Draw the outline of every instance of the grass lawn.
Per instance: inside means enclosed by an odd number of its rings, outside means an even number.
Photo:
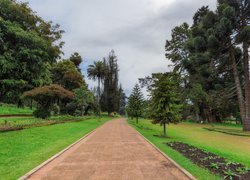
[[[33,109],[32,111],[31,109],[27,107],[21,108],[17,108],[17,106],[16,105],[4,104],[0,104],[0,115],[10,115],[14,114],[12,115],[23,114],[31,114],[33,113]]]
[[[41,119],[37,118],[30,116],[32,117],[0,117],[0,127],[6,123],[8,123],[8,125],[12,126],[25,125],[29,125],[39,123],[45,123],[49,121],[57,121],[72,120],[76,120],[74,121],[81,120],[90,118],[92,117],[86,116],[73,116],[65,115],[62,115],[58,116],[53,116],[48,119]]]
[[[2,133],[0,133],[0,179],[16,179],[35,167],[55,154],[99,126],[111,118],[109,117],[103,117],[99,123],[98,118],[88,119],[84,121],[60,124],[49,126],[39,127],[27,129],[21,131],[17,131]]]
[[[238,162],[250,167],[250,137],[237,136],[233,135],[223,134],[224,133],[209,131],[202,128],[205,127],[212,127],[209,125],[202,125],[190,123],[183,123],[176,125],[171,125],[167,126],[168,138],[161,138],[152,135],[158,135],[162,134],[163,129],[160,125],[156,125],[152,124],[149,120],[144,120],[140,119],[138,127],[135,123],[135,121],[129,120],[129,123],[134,127],[148,139],[170,157],[196,177],[199,179],[220,179],[220,178],[210,173],[206,170],[197,166],[190,161],[182,155],[176,151],[164,144],[164,142],[170,142],[174,141],[183,142],[197,147],[210,152],[214,153],[234,162]],[[240,129],[240,127],[235,126],[234,129]],[[218,125],[218,127],[222,128],[222,125]],[[225,128],[230,128],[226,126]]]

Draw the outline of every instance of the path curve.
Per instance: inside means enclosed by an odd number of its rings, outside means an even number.
[[[49,179],[53,180],[60,179],[88,179],[95,180],[99,179],[108,180],[129,179],[133,180],[148,179],[153,179],[157,180],[164,179],[173,180],[171,179],[182,180],[191,179],[182,170],[178,168],[169,160],[144,139],[138,132],[128,125],[125,119],[120,119],[112,120],[106,123],[91,134],[76,144],[68,150],[44,166],[34,173],[30,175],[27,179]]]

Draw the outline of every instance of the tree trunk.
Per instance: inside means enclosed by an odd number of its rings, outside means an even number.
[[[164,129],[164,137],[166,137],[166,123],[165,122],[163,123]]]
[[[33,105],[33,100],[31,98],[30,103],[30,108],[32,111]]]
[[[245,116],[245,106],[243,94],[240,81],[239,75],[237,67],[237,65],[234,53],[233,52],[231,45],[230,46],[230,57],[232,62],[232,66],[234,78],[235,83],[237,92],[238,103],[239,103],[240,114],[242,121],[244,120]]]
[[[213,117],[214,117],[211,110],[209,108],[207,112],[208,121],[209,123],[213,123],[214,121]]]
[[[83,116],[84,108],[82,106],[81,111],[81,116]]]
[[[101,114],[100,109],[100,80],[102,79],[98,78],[98,95],[97,99],[98,103],[98,111],[99,121],[100,119]]]
[[[244,71],[245,89],[245,117],[243,121],[243,130],[246,131],[250,131],[250,88],[249,71],[249,63],[248,46],[247,42],[243,42],[243,55]]]
[[[196,118],[196,122],[199,123],[200,121],[200,117],[198,111],[195,112]]]

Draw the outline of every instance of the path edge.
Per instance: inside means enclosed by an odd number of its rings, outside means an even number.
[[[197,180],[197,178],[196,178],[189,172],[182,167],[178,164],[171,158],[166,154],[163,152],[155,145],[144,136],[136,129],[130,124],[127,122],[130,126],[131,128],[135,129],[138,134],[143,138],[152,146],[162,155],[172,163],[189,178],[192,180]]]
[[[90,135],[94,133],[96,130],[100,128],[105,124],[111,120],[108,120],[108,121],[104,123],[98,127],[86,134],[82,137],[68,146],[64,149],[59,152],[48,159],[31,170],[29,172],[18,178],[18,180],[25,180],[35,173],[46,165],[60,156],[71,148],[79,143]]]

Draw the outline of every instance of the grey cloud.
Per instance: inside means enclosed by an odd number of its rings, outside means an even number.
[[[77,51],[87,60],[82,66],[85,71],[86,66],[94,60],[99,60],[106,56],[111,49],[115,50],[119,60],[120,70],[120,79],[126,92],[130,92],[132,88],[139,78],[150,74],[154,72],[162,72],[167,71],[170,63],[164,56],[164,48],[166,39],[170,38],[172,28],[184,22],[191,23],[193,15],[197,9],[204,5],[209,5],[213,10],[216,5],[216,0],[174,0],[170,1],[164,0],[89,0],[74,0],[70,1],[66,0],[28,0],[31,6],[38,14],[46,19],[59,23],[66,32],[63,39],[66,43],[64,48],[65,56],[69,56],[72,52]],[[91,86],[96,84],[88,80]]]

